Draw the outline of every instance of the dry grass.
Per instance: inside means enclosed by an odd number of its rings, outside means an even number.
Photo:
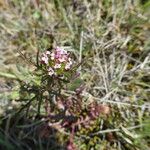
[[[92,134],[97,135],[102,135],[100,143],[101,150],[108,149],[113,150],[117,149],[120,150],[133,149],[140,150],[143,145],[145,145],[145,149],[149,147],[149,138],[147,135],[139,142],[136,136],[142,129],[142,127],[149,116],[150,108],[149,100],[150,98],[150,56],[149,52],[150,46],[150,41],[149,37],[150,31],[150,22],[149,18],[150,14],[148,8],[150,4],[148,1],[137,0],[133,1],[129,0],[72,0],[54,0],[50,1],[46,0],[14,0],[10,1],[0,0],[0,58],[1,72],[13,70],[17,70],[16,65],[22,65],[27,67],[26,62],[22,62],[18,53],[18,51],[25,53],[27,58],[33,59],[38,49],[42,51],[47,48],[57,45],[62,45],[69,48],[75,55],[78,62],[85,60],[78,70],[81,72],[81,77],[85,82],[85,89],[83,95],[87,101],[97,101],[106,104],[111,108],[110,117],[100,120],[99,129]],[[2,92],[6,91],[4,87],[8,88],[8,84],[12,86],[12,80],[0,79]],[[114,142],[107,140],[105,132],[110,133],[115,132]],[[86,147],[81,141],[81,149],[90,149],[90,147]],[[108,123],[107,127],[103,128],[104,121]],[[78,146],[80,145],[79,141],[77,140]],[[136,127],[141,128],[138,131]],[[99,149],[95,147],[94,149]]]

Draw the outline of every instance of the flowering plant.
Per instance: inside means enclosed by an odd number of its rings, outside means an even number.
[[[63,134],[57,138],[60,139],[65,136],[64,141],[66,145],[67,150],[77,150],[76,143],[78,137],[92,136],[92,132],[100,129],[96,129],[95,126],[99,122],[99,118],[101,115],[104,119],[109,113],[109,107],[95,102],[94,101],[86,102],[89,100],[83,96],[84,91],[85,87],[82,83],[82,80],[78,76],[77,69],[80,64],[75,63],[71,57],[71,54],[61,47],[57,47],[51,50],[47,50],[40,55],[37,53],[37,63],[30,62],[36,67],[34,71],[30,72],[28,69],[25,73],[25,69],[23,68],[24,73],[21,77],[17,78],[20,84],[18,96],[18,101],[21,101],[21,106],[17,110],[17,114],[24,112],[27,119],[32,117],[34,122],[40,122],[39,128],[36,133],[41,139],[48,139],[52,135],[51,131],[54,130],[54,135],[58,132]],[[69,83],[71,85],[69,88]]]
[[[47,51],[42,53],[41,62],[43,66],[43,68],[47,73],[48,75],[52,77],[52,76],[59,77],[63,78],[67,76],[67,72],[72,68],[73,62],[71,58],[69,53],[67,51],[60,47],[56,47],[55,49],[51,51]]]

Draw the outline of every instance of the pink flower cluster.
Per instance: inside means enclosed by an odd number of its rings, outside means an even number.
[[[54,75],[58,76],[56,75],[62,75],[63,72],[66,71],[70,70],[73,63],[71,58],[70,58],[68,53],[67,52],[67,51],[62,48],[58,47],[56,47],[53,51],[49,52],[51,51],[47,51],[43,53],[42,52],[41,62],[46,68],[48,72],[48,75],[52,76]]]

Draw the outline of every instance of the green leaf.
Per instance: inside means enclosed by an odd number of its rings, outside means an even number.
[[[122,126],[121,127],[122,131],[128,136],[133,138],[137,138],[138,136],[138,135],[134,133],[134,134],[130,131]]]
[[[37,121],[31,124],[21,125],[17,126],[17,128],[29,128],[42,123],[45,121],[40,120],[38,121]]]
[[[79,78],[78,78],[72,81],[68,84],[68,89],[72,91],[73,91],[80,87],[80,86],[83,82],[84,81]]]
[[[143,9],[147,9],[150,8],[150,1],[149,1],[143,5]]]
[[[41,17],[42,17],[40,12],[39,11],[35,11],[33,14],[33,18],[37,19],[41,19]]]
[[[14,74],[2,72],[0,72],[0,77],[8,78],[13,79],[17,79],[17,78]]]

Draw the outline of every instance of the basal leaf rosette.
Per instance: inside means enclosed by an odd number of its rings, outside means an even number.
[[[71,59],[70,55],[67,51],[60,47],[57,47],[51,51],[46,51],[42,53],[41,58],[42,69],[51,77],[58,77],[63,78],[68,77],[69,72],[72,68],[73,64],[73,60]]]

